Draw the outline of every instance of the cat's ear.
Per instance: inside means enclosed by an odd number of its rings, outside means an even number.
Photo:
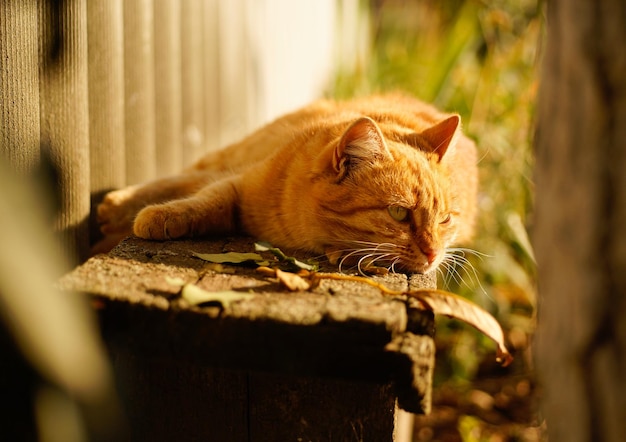
[[[453,115],[418,134],[428,143],[427,149],[438,156],[438,161],[441,161],[448,149],[453,143],[455,141],[460,128],[461,121],[459,115]]]
[[[344,133],[335,149],[332,164],[335,171],[342,177],[347,173],[349,167],[357,167],[363,163],[372,162],[378,159],[391,158],[391,155],[385,143],[383,135],[376,123],[370,117],[364,117],[355,121]]]

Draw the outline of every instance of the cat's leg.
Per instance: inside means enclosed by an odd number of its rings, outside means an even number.
[[[140,210],[149,205],[189,196],[217,178],[214,174],[196,171],[173,177],[156,180],[145,184],[131,186],[108,193],[97,207],[97,219],[100,229],[104,236],[91,247],[90,254],[107,253],[123,239],[131,234],[135,217]]]
[[[133,230],[136,235],[146,239],[163,240],[216,234],[233,233],[237,230],[239,213],[239,198],[235,178],[230,178],[211,184],[189,197],[165,203],[148,206],[139,212],[135,220]]]
[[[183,175],[156,180],[145,184],[131,186],[108,193],[97,208],[97,218],[102,234],[120,236],[131,234],[135,217],[140,210],[149,205],[186,197],[195,193],[214,179],[211,175],[200,172],[196,172]]]

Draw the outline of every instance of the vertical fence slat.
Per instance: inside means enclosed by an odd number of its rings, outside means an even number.
[[[55,227],[61,234],[64,245],[69,253],[76,253],[75,258],[83,258],[87,253],[89,242],[88,220],[90,207],[89,192],[89,147],[87,43],[86,10],[85,0],[74,0],[61,3],[42,2],[40,20],[41,29],[40,102],[41,143],[48,148],[52,158],[59,168],[62,197],[62,209],[55,223]]]
[[[91,188],[92,193],[97,194],[107,190],[124,187],[126,180],[126,173],[124,127],[124,112],[123,15],[122,0],[89,0],[87,4],[88,24],[89,94],[89,117]]]
[[[203,18],[202,9],[202,0],[183,0],[181,20],[182,26],[182,74],[183,114],[183,150],[184,164],[188,165],[199,158],[204,150],[205,130],[204,123],[203,92],[204,88],[203,79],[203,71],[204,65],[203,61],[198,55],[203,53],[202,22]]]
[[[219,92],[220,86],[219,55],[218,0],[205,0],[203,14],[203,49],[202,58],[204,65],[204,92],[203,94],[204,106],[205,150],[216,150],[221,147],[220,132],[220,111]]]
[[[40,142],[39,101],[38,44],[38,11],[36,2],[24,2],[20,0],[2,0],[0,4],[0,148],[0,154],[12,169],[20,173],[30,173],[39,162]]]
[[[125,38],[124,53],[125,89],[125,108],[126,168],[127,184],[133,184],[147,181],[156,177],[155,116],[154,52],[153,0],[124,0],[124,32]]]
[[[155,0],[154,9],[155,57],[156,115],[156,150],[157,176],[166,176],[180,172],[183,165],[182,130],[182,103],[181,90],[182,86],[181,71],[181,4],[179,0]]]
[[[0,151],[17,172],[28,172],[39,162],[41,145],[49,146],[61,169],[64,203],[56,228],[66,232],[68,249],[84,249],[84,226],[89,203],[88,188],[94,193],[175,173],[208,149],[215,149],[240,138],[264,122],[321,94],[320,78],[329,76],[331,53],[326,42],[337,36],[332,29],[335,17],[333,0],[321,0],[312,5],[296,7],[286,0],[99,0],[33,1],[3,0],[0,4],[0,119]],[[341,3],[355,6],[357,0]]]
[[[241,138],[252,129],[252,123],[249,118],[249,114],[253,112],[255,104],[250,88],[251,79],[255,73],[249,61],[248,46],[246,27],[246,13],[247,5],[245,0],[233,0],[226,2],[222,1],[218,3],[218,24],[219,62],[218,67],[220,74],[219,96],[220,108],[220,144],[225,145]]]

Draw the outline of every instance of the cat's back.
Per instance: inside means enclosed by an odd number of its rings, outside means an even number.
[[[191,168],[218,172],[231,171],[238,172],[266,159],[280,151],[299,148],[313,137],[319,138],[321,144],[340,137],[342,133],[353,121],[365,116],[372,118],[379,126],[386,137],[393,138],[397,133],[420,132],[451,115],[440,111],[433,106],[412,97],[397,93],[364,97],[344,101],[328,99],[318,100],[296,111],[287,114],[262,127],[241,140],[222,149],[207,154]],[[473,149],[473,143],[462,142],[461,149]]]
[[[218,172],[231,171],[238,172],[264,160],[281,150],[292,147],[309,134],[316,132],[328,125],[332,120],[337,118],[341,105],[333,100],[322,99],[314,102],[305,107],[285,115],[267,124],[248,135],[241,140],[216,151],[207,154],[190,168]]]

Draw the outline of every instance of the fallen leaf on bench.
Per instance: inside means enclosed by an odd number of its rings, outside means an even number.
[[[260,255],[256,253],[247,253],[231,252],[215,254],[207,254],[192,252],[194,256],[195,256],[206,261],[222,264],[222,263],[239,264],[249,262],[253,262],[260,266],[264,266],[269,265],[269,262]]]
[[[297,269],[303,269],[309,271],[314,271],[316,268],[316,266],[302,262],[294,257],[288,256],[279,249],[274,247],[270,244],[265,242],[256,242],[255,245],[255,250],[262,252],[270,252],[276,256],[280,262],[289,264],[293,267]]]
[[[288,272],[281,271],[280,269],[275,269],[275,275],[283,286],[285,286],[288,290],[293,291],[305,291],[311,289],[311,283],[303,278],[297,274]]]
[[[193,284],[186,284],[181,291],[182,298],[192,305],[198,305],[208,303],[218,303],[226,308],[230,306],[231,303],[251,298],[255,296],[255,294],[239,292],[231,290],[212,292],[203,289]]]
[[[179,277],[175,277],[165,276],[165,279],[168,284],[173,286],[180,287],[184,286],[186,283],[186,281]]]
[[[497,353],[497,361],[506,366],[512,362],[513,358],[507,349],[504,342],[504,335],[499,323],[490,313],[468,300],[462,297],[449,292],[438,290],[418,290],[407,292],[405,294],[419,300],[429,309],[436,313],[458,319],[474,327],[491,339],[495,342],[498,348]]]
[[[504,334],[500,325],[490,313],[465,298],[446,291],[438,290],[427,290],[399,291],[393,290],[378,282],[366,277],[349,275],[311,272],[307,280],[312,284],[322,279],[362,282],[379,289],[386,295],[395,296],[409,296],[419,300],[428,309],[437,314],[448,316],[462,321],[474,327],[494,341],[497,346],[497,361],[506,366],[512,362],[513,358],[505,346]]]
[[[211,262],[207,262],[207,263],[203,269],[205,270],[209,270],[217,273],[228,274],[234,274],[236,273],[236,269],[234,267],[230,266],[225,266],[219,263]]]

